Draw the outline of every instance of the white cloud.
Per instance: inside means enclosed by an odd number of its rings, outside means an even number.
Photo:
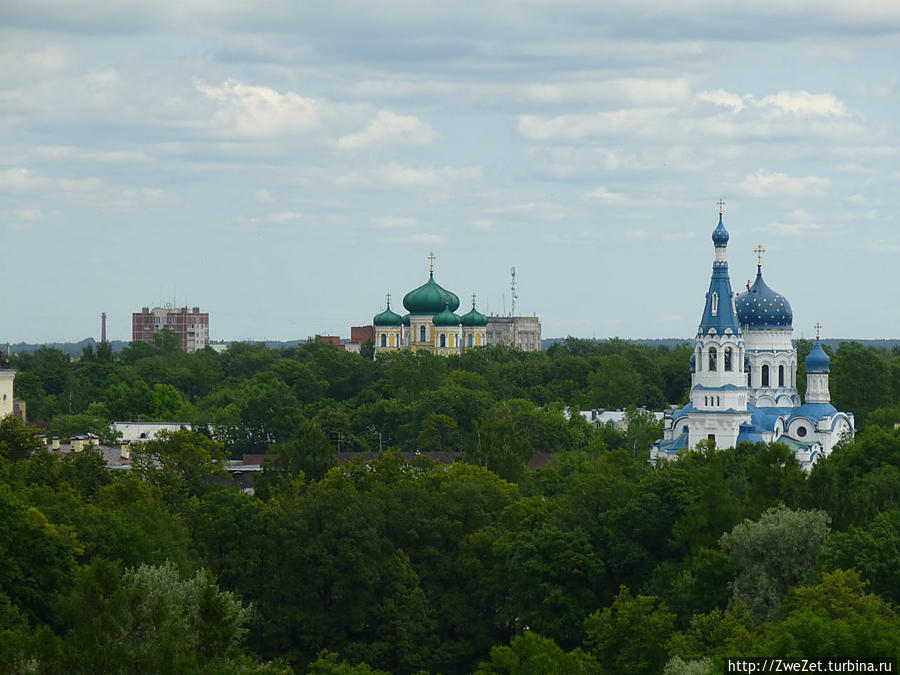
[[[567,104],[603,101],[627,102],[639,106],[668,105],[688,100],[691,93],[690,83],[685,78],[665,79],[622,78],[609,80],[578,80],[549,83],[534,83],[525,85],[517,97],[537,103],[558,104]]]
[[[50,75],[69,68],[73,61],[71,54],[68,50],[60,46],[53,45],[37,51],[22,51],[18,49],[19,45],[15,45],[13,49],[8,49],[0,54],[0,74],[16,77],[29,76],[29,77]]]
[[[311,98],[305,98],[293,92],[281,93],[268,87],[247,85],[237,81],[229,80],[219,87],[211,87],[198,84],[197,89],[219,105],[212,121],[222,132],[248,138],[266,138],[307,132],[320,124],[320,103]]]
[[[27,222],[36,222],[44,219],[45,215],[41,209],[36,207],[32,208],[25,208],[14,210],[13,215],[17,220]]]
[[[279,224],[294,222],[302,218],[302,214],[298,212],[288,211],[270,213],[266,218],[267,222]]]
[[[806,236],[812,234],[821,233],[822,228],[819,224],[808,222],[770,222],[762,230],[769,234],[786,237],[795,237]]]
[[[738,187],[749,195],[756,197],[769,197],[779,195],[795,196],[820,193],[832,184],[827,178],[812,176],[801,177],[791,176],[783,173],[767,172],[761,169],[755,173],[747,175]]]
[[[493,221],[486,219],[477,219],[472,221],[472,224],[476,229],[484,231],[489,231],[493,229],[494,225]]]
[[[747,110],[756,110],[771,116],[791,116],[801,119],[820,117],[844,118],[849,113],[845,104],[831,93],[813,94],[805,90],[783,90],[758,100],[752,95],[742,96],[719,89],[714,91],[699,92],[695,97],[698,101],[711,103],[718,106],[731,108],[735,113]]]
[[[137,150],[97,151],[88,151],[68,145],[50,145],[35,147],[34,154],[44,159],[59,161],[74,161],[123,162],[145,161],[150,158],[145,152]]]
[[[400,229],[415,228],[418,224],[417,218],[407,217],[376,217],[371,220],[379,227],[386,229]]]
[[[595,199],[609,204],[622,203],[628,201],[628,198],[622,193],[612,192],[601,186],[585,194],[586,197],[590,199]]]
[[[381,111],[368,125],[364,131],[356,134],[341,137],[338,142],[338,146],[343,149],[359,149],[385,145],[390,143],[399,142],[417,145],[424,145],[432,142],[438,136],[431,127],[414,116],[406,116],[398,115],[390,111]]]
[[[741,111],[744,107],[744,100],[736,94],[730,93],[722,89],[714,91],[706,91],[698,93],[696,97],[699,101],[711,103],[715,105],[732,108],[736,112]]]
[[[94,176],[82,178],[73,178],[61,177],[56,180],[56,186],[65,193],[84,195],[98,192],[104,188],[102,180]]]
[[[275,198],[269,190],[264,188],[261,188],[255,192],[255,197],[258,202],[264,204],[272,204],[276,202]]]
[[[4,188],[15,191],[24,191],[34,189],[43,185],[47,182],[46,178],[38,175],[30,169],[18,167],[0,170],[0,188]]]
[[[415,233],[405,240],[416,243],[433,244],[442,244],[447,242],[447,237],[440,235],[425,233]]]
[[[801,118],[814,117],[844,117],[847,113],[847,109],[844,103],[831,94],[811,94],[804,90],[799,91],[781,91],[776,94],[764,97],[759,103],[760,107],[778,110],[783,113],[791,114]]]
[[[419,169],[392,163],[387,166],[382,173],[383,177],[390,183],[397,185],[412,186],[435,186],[457,181],[476,180],[480,179],[482,174],[480,167],[470,167],[458,168],[448,167]]]
[[[577,114],[554,116],[522,115],[517,118],[517,127],[520,134],[526,138],[539,141],[560,141],[577,142],[600,136],[627,133],[642,134],[656,126],[671,112],[667,109],[624,109],[620,110],[587,114]]]

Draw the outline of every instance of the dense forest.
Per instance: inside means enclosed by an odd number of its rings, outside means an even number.
[[[165,331],[154,344],[135,343],[115,356],[104,344],[74,360],[49,347],[12,358],[17,397],[26,401],[30,425],[8,417],[0,425],[0,671],[18,673],[485,673],[719,673],[726,655],[840,658],[900,658],[900,429],[900,354],[845,342],[832,353],[831,392],[836,407],[855,412],[859,433],[805,475],[786,447],[743,444],[734,450],[701,447],[676,462],[652,468],[646,457],[660,427],[644,411],[684,402],[688,394],[690,347],[654,348],[616,340],[598,344],[572,339],[537,354],[490,347],[447,358],[401,352],[368,359],[318,343],[283,350],[245,344],[185,354]],[[112,443],[114,420],[187,421],[195,430],[170,433],[133,450],[131,470],[111,470],[95,452],[61,455],[47,451],[39,433],[64,438],[89,431]],[[216,482],[223,461],[247,453],[270,453],[251,496]],[[564,409],[629,408],[627,431],[594,427]],[[410,463],[398,451],[460,450],[465,461],[442,465],[421,454]],[[337,449],[374,451],[374,459],[337,464]],[[553,454],[549,466],[532,472],[525,468],[535,451]],[[799,342],[800,364],[812,345]]]

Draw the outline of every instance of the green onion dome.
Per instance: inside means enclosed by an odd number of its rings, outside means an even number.
[[[373,319],[373,324],[376,326],[400,326],[403,322],[403,318],[399,315],[390,309],[390,305],[388,302],[386,310],[381,313],[376,315]]]
[[[442,312],[437,313],[432,320],[435,326],[445,327],[452,326],[460,326],[461,318],[452,312],[448,303],[446,303]]]
[[[410,314],[407,314],[402,317],[402,325],[405,326],[409,326],[411,325],[410,318]]]
[[[460,306],[459,298],[453,293],[444,289],[434,281],[432,271],[427,282],[421,286],[406,294],[403,300],[403,306],[412,314],[436,314],[440,312],[447,306],[452,313]]]
[[[473,302],[472,309],[460,318],[461,325],[465,327],[480,327],[487,326],[489,321],[488,317],[482,314],[476,310],[474,300]]]

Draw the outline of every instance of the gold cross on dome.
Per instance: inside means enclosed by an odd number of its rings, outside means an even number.
[[[754,251],[757,255],[758,259],[758,266],[761,266],[762,254],[766,252],[766,249],[763,248],[760,243]]]
[[[815,327],[817,332],[816,333],[817,341],[820,337],[820,331],[822,327],[821,323],[816,323],[814,327]]]
[[[391,295],[389,291],[386,295],[386,301],[388,306],[390,305],[391,297]]]
[[[432,251],[431,253],[430,251],[428,258],[430,263],[430,273],[433,273],[435,256]]]
[[[473,291],[471,298],[472,296],[472,304],[473,310],[475,307],[476,299],[476,295]]]
[[[717,203],[719,207],[719,213],[720,215],[724,213],[724,207],[726,203],[724,200],[720,199]]]

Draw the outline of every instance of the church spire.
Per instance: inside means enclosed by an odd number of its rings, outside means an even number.
[[[732,302],[732,293],[726,257],[726,249],[730,236],[724,225],[724,201],[719,200],[719,218],[718,223],[712,234],[712,240],[714,245],[715,257],[710,285],[700,326],[699,332],[706,335],[711,329],[720,334],[729,329],[734,333],[738,333],[739,329]]]

